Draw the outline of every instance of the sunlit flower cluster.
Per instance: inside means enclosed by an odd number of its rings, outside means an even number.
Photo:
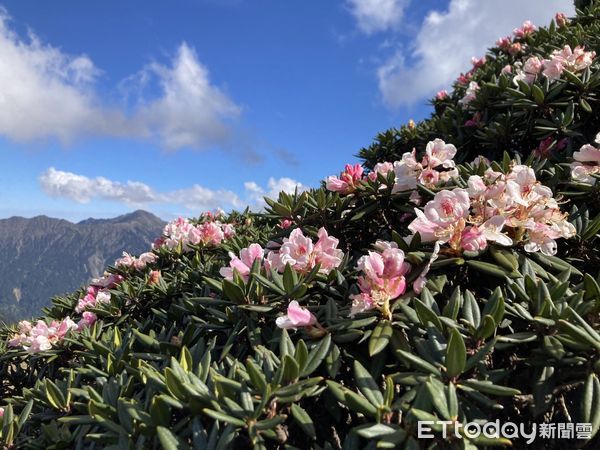
[[[586,144],[581,147],[579,151],[573,153],[573,157],[574,161],[570,164],[571,170],[571,178],[575,181],[582,183],[594,185],[596,182],[594,175],[600,175],[600,149],[590,144]],[[595,140],[595,144],[600,144],[600,133],[597,133]]]
[[[459,101],[460,104],[465,107],[469,105],[476,97],[477,93],[478,92],[480,88],[477,82],[473,81],[471,81],[468,86],[465,92],[465,94]]]
[[[395,242],[377,241],[375,245],[375,251],[369,251],[367,255],[363,255],[358,261],[357,268],[361,273],[358,279],[360,293],[352,296],[352,305],[350,314],[351,318],[356,314],[376,308],[380,309],[385,314],[389,314],[389,301],[398,297],[406,291],[406,281],[405,276],[410,269],[410,265],[404,261],[404,252],[398,248]]]
[[[584,47],[578,46],[573,49],[567,44],[560,50],[555,50],[551,55],[549,59],[541,59],[536,56],[531,56],[523,63],[522,67],[516,70],[516,74],[513,80],[515,83],[522,81],[531,84],[542,75],[552,81],[560,79],[565,70],[575,73],[582,71],[591,65],[596,55],[594,51],[585,51]]]
[[[363,176],[362,167],[347,165],[346,170],[340,177],[329,177],[326,184],[327,189],[346,194],[354,192],[360,184],[369,181],[375,182],[381,174],[384,178],[393,171],[395,175],[392,193],[412,190],[416,189],[418,183],[428,187],[434,187],[447,182],[458,175],[453,159],[457,151],[454,145],[446,143],[440,139],[436,139],[427,144],[423,158],[419,161],[416,156],[416,150],[404,153],[399,161],[393,162],[382,162],[375,165],[373,169],[367,176]],[[386,184],[382,184],[382,189]]]
[[[152,252],[147,252],[143,253],[136,257],[124,251],[122,257],[118,259],[114,262],[115,267],[124,268],[132,268],[138,270],[143,270],[149,264],[155,263],[158,258],[156,254]]]
[[[416,189],[418,183],[428,187],[433,187],[446,182],[458,176],[458,172],[456,168],[453,159],[457,151],[455,146],[451,144],[447,144],[439,138],[427,143],[425,156],[419,161],[416,159],[416,150],[404,153],[401,160],[394,162],[395,182],[392,193]]]
[[[168,223],[163,230],[163,235],[153,245],[154,248],[165,247],[171,250],[175,249],[181,244],[183,251],[190,251],[194,245],[212,246],[218,246],[222,241],[231,237],[235,234],[235,230],[231,224],[224,224],[217,220],[208,220],[198,224],[193,224],[187,219],[181,217]]]
[[[96,320],[96,315],[90,312],[85,312],[80,320],[77,324],[68,316],[59,321],[55,320],[48,324],[42,320],[38,320],[35,326],[28,321],[21,321],[18,325],[18,332],[8,342],[9,347],[19,347],[31,353],[47,351],[62,340],[70,331],[77,332],[92,325]]]
[[[363,167],[359,164],[353,165],[347,164],[344,171],[338,176],[329,176],[326,181],[326,186],[328,190],[345,194],[353,193],[363,180]]]
[[[561,212],[558,203],[551,190],[537,181],[533,169],[524,165],[514,165],[508,175],[488,169],[483,177],[474,175],[469,178],[467,189],[458,188],[438,192],[432,200],[426,204],[423,210],[415,209],[416,217],[408,227],[414,233],[418,232],[424,242],[436,242],[447,245],[455,252],[484,250],[490,241],[506,246],[522,242],[526,251],[555,255],[557,248],[556,239],[572,237],[575,233],[575,227],[567,221],[567,215]]]
[[[319,273],[327,274],[342,263],[343,251],[337,248],[339,240],[329,235],[324,228],[319,229],[317,242],[313,242],[311,238],[304,235],[300,228],[295,228],[288,238],[284,238],[280,247],[276,250],[265,251],[259,244],[252,244],[247,248],[242,249],[238,256],[231,253],[229,267],[220,268],[220,274],[227,279],[233,279],[234,269],[243,277],[246,281],[256,260],[268,270],[272,269],[282,273],[285,269],[286,265],[290,265],[297,273],[307,273],[319,265]]]
[[[287,314],[279,317],[276,320],[276,324],[279,328],[288,329],[294,329],[314,326],[318,324],[316,318],[308,309],[301,307],[297,301],[293,300],[288,305]]]
[[[85,296],[79,299],[77,306],[75,308],[75,312],[80,313],[87,309],[96,307],[99,304],[105,304],[110,303],[111,297],[109,290],[114,288],[123,281],[123,277],[116,274],[108,274],[101,278],[93,280],[87,288]]]

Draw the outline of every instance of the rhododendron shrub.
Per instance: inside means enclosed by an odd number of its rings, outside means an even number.
[[[8,448],[324,449],[423,448],[469,449],[495,447],[525,448],[527,442],[515,434],[477,437],[454,433],[468,423],[505,422],[574,430],[571,439],[537,436],[532,448],[600,448],[600,220],[599,91],[600,6],[590,1],[590,6],[573,17],[558,14],[549,28],[526,22],[484,55],[474,57],[470,71],[459,75],[453,87],[436,95],[432,118],[380,134],[373,146],[360,152],[364,163],[348,162],[342,174],[324,177],[321,187],[267,199],[265,212],[204,213],[195,218],[173,220],[148,251],[140,255],[123,254],[103,276],[73,294],[55,298],[42,317],[3,327],[0,333],[0,441]],[[443,421],[450,429],[432,426],[431,438],[418,438],[419,421]]]

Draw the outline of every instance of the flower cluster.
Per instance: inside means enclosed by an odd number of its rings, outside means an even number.
[[[358,260],[357,267],[361,272],[358,282],[361,293],[352,296],[351,317],[359,313],[376,308],[380,309],[385,315],[389,314],[389,301],[398,297],[406,291],[406,281],[405,276],[410,269],[410,265],[404,261],[404,252],[398,248],[395,242],[377,241],[374,247],[376,251],[370,251]]]
[[[229,280],[233,280],[234,270],[237,271],[242,278],[247,281],[252,267],[257,259],[263,264],[264,250],[259,244],[253,243],[247,248],[241,250],[238,257],[233,252],[229,252],[230,260],[230,267],[222,267],[220,270],[220,275]]]
[[[267,255],[259,244],[252,244],[240,251],[239,257],[231,253],[229,267],[220,268],[220,274],[225,278],[231,280],[235,269],[246,281],[255,261],[259,260],[267,270],[273,269],[279,272],[284,272],[286,265],[290,265],[296,272],[307,273],[318,265],[320,273],[327,274],[340,265],[343,257],[343,251],[337,248],[339,240],[330,236],[324,228],[319,229],[317,242],[313,242],[310,237],[306,237],[300,228],[295,228],[288,238],[284,238],[281,246],[276,250],[267,251]]]
[[[578,46],[573,49],[567,44],[560,50],[555,50],[551,55],[549,59],[541,59],[536,56],[531,56],[526,60],[521,69],[518,69],[513,80],[516,83],[521,80],[529,84],[533,83],[541,74],[551,81],[560,79],[565,70],[576,73],[585,69],[591,65],[596,55],[594,51],[585,51],[584,47]]]
[[[176,249],[181,243],[183,251],[190,251],[192,245],[215,246],[219,245],[222,241],[231,237],[235,234],[235,230],[231,224],[225,224],[215,220],[208,220],[196,225],[192,223],[188,220],[180,217],[166,225],[163,231],[163,235],[153,245],[154,248],[165,247],[171,250]]]
[[[293,300],[288,305],[287,314],[279,317],[276,320],[276,324],[279,328],[288,329],[293,329],[309,327],[318,325],[317,319],[308,309],[301,307],[297,301]]]
[[[537,30],[537,28],[531,21],[527,20],[520,26],[522,27],[515,28],[513,31],[513,35],[514,35],[516,39],[521,39],[525,38],[530,35]]]
[[[414,233],[418,232],[424,242],[436,242],[449,245],[454,252],[484,250],[491,241],[507,247],[515,242],[523,243],[526,251],[531,252],[539,251],[548,255],[555,255],[557,248],[556,239],[572,237],[575,233],[575,227],[568,222],[566,214],[562,213],[551,190],[537,181],[533,169],[524,165],[514,165],[508,175],[488,169],[483,177],[474,175],[469,178],[467,189],[458,188],[438,192],[432,201],[428,202],[423,210],[415,209],[416,217],[408,227]]]
[[[379,175],[386,177],[393,170],[395,177],[392,193],[416,189],[418,183],[428,187],[434,187],[458,176],[453,159],[457,151],[454,145],[446,143],[440,139],[436,139],[427,144],[424,157],[418,162],[416,155],[416,150],[404,153],[400,161],[393,162],[382,162],[375,165],[373,169],[367,176],[363,177],[362,167],[347,165],[346,170],[340,177],[328,177],[326,185],[327,189],[346,194],[353,192],[360,183],[368,181],[376,181]]]
[[[465,94],[459,101],[460,104],[464,107],[468,106],[476,97],[477,93],[478,92],[480,88],[477,82],[473,81],[471,81],[468,86],[465,92]]]
[[[80,313],[87,309],[96,307],[99,304],[105,304],[110,303],[111,296],[109,290],[115,287],[123,281],[123,277],[116,274],[108,274],[101,278],[93,280],[88,287],[85,296],[79,299],[78,303],[75,309],[75,312]]]
[[[408,152],[404,153],[401,160],[394,163],[395,183],[391,193],[416,189],[418,183],[430,187],[436,186],[458,176],[458,172],[456,168],[453,159],[457,151],[455,146],[451,144],[447,144],[440,139],[436,139],[427,144],[425,154],[421,161],[417,161],[416,156],[416,151]]]
[[[596,175],[600,174],[600,149],[590,144],[586,144],[581,147],[579,151],[573,153],[573,161],[570,166],[571,170],[571,178],[575,181],[582,183],[594,185],[596,182],[596,178],[592,175]],[[600,133],[597,133],[595,140],[595,144],[600,144]]]
[[[126,268],[133,268],[137,270],[143,270],[147,265],[156,262],[157,258],[158,258],[156,254],[152,252],[147,252],[143,253],[137,257],[133,256],[124,251],[122,257],[118,259],[114,262],[115,267]]]
[[[49,350],[66,336],[69,331],[80,331],[87,327],[91,326],[96,320],[96,315],[90,312],[85,312],[80,320],[77,324],[68,316],[60,321],[53,320],[49,325],[40,319],[34,326],[28,321],[21,321],[18,325],[18,333],[11,338],[8,342],[9,347],[20,347],[31,353],[35,353]]]
[[[347,164],[344,171],[340,175],[339,177],[331,176],[326,179],[326,186],[328,190],[345,194],[353,193],[363,180],[363,167],[359,164],[353,165]]]

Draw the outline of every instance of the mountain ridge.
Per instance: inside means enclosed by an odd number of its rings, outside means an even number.
[[[0,253],[5,257],[0,260],[0,317],[6,321],[13,321],[39,314],[42,308],[50,303],[51,297],[77,289],[92,278],[100,276],[106,266],[110,264],[125,251],[136,253],[146,251],[153,240],[159,236],[165,223],[162,219],[146,211],[137,210],[114,218],[102,219],[89,218],[76,222],[40,215],[29,218],[14,216],[0,220]]]

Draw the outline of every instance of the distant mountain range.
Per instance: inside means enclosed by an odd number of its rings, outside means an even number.
[[[89,219],[76,223],[44,216],[30,218],[14,217],[0,220],[0,319],[9,322],[39,315],[41,308],[50,304],[51,297],[73,291],[104,272],[105,267],[111,264],[125,251],[136,254],[147,251],[152,243],[161,233],[165,223],[153,214],[140,210],[112,219]]]

